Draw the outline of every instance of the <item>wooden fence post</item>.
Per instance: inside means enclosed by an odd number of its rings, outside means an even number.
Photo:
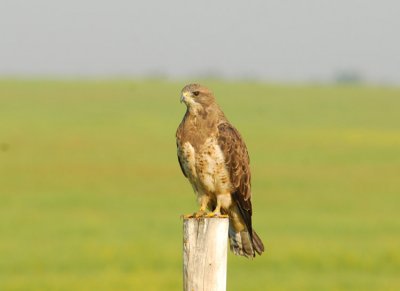
[[[183,225],[183,277],[184,291],[226,291],[227,258],[227,251],[229,218],[189,218],[184,220]]]

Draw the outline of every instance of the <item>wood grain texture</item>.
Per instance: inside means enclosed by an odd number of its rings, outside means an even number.
[[[184,291],[226,291],[227,254],[227,241],[229,222],[229,218],[204,218],[196,219],[194,218],[184,219],[183,226],[183,277]]]

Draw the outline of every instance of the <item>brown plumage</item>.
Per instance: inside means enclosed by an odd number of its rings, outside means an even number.
[[[197,196],[200,206],[200,210],[194,214],[195,217],[217,215],[228,215],[230,222],[229,231],[230,247],[235,254],[253,258],[257,253],[261,255],[264,250],[263,243],[252,227],[251,181],[250,162],[246,146],[238,131],[231,125],[216,102],[213,93],[208,89],[198,84],[189,84],[182,89],[181,101],[187,105],[187,110],[179,127],[176,134],[177,142],[178,160],[183,173],[190,182]],[[207,208],[213,211],[210,215],[205,212]]]

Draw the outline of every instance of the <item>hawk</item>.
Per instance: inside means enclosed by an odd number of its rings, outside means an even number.
[[[229,231],[230,249],[234,254],[249,257],[255,257],[257,252],[260,256],[264,250],[264,246],[261,240],[252,227],[251,179],[249,155],[245,144],[239,132],[227,119],[217,103],[212,92],[207,88],[198,84],[189,84],[181,90],[181,100],[188,108],[177,130],[176,135],[178,160],[183,174],[190,182],[193,188],[200,206],[200,210],[187,217],[212,217],[216,216],[229,217]],[[213,212],[207,213],[207,208]]]

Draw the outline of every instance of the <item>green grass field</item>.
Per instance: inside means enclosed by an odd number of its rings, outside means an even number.
[[[182,175],[176,158],[175,131],[185,111],[185,106],[179,103],[180,90],[186,83],[154,81],[4,81],[0,82],[0,290],[181,290],[182,223],[179,215],[195,211],[197,207],[191,187]],[[267,254],[252,261],[228,254],[228,290],[400,290],[400,89],[356,86],[291,86],[209,81],[204,83],[212,88],[230,121],[240,130],[249,148],[253,177],[254,226],[266,244]]]

